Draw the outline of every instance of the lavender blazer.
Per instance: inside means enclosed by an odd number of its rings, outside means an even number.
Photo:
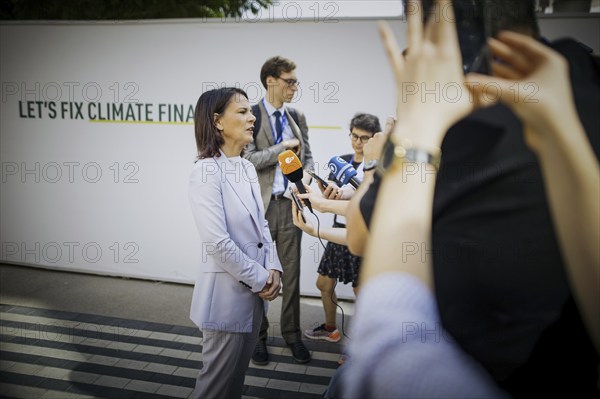
[[[232,332],[252,332],[253,310],[256,296],[265,286],[270,269],[282,270],[264,215],[264,211],[258,179],[255,168],[249,161],[242,159],[237,163],[229,161],[222,153],[220,157],[202,159],[196,162],[190,176],[189,198],[194,218],[200,237],[198,247],[201,259],[198,266],[190,313],[191,320],[201,329],[208,329]],[[265,313],[267,309],[267,301],[265,301]]]

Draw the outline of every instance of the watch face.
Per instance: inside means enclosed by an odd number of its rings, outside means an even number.
[[[364,171],[369,171],[375,169],[378,163],[377,160],[373,159],[374,160],[371,160],[366,163],[365,164],[363,168]]]

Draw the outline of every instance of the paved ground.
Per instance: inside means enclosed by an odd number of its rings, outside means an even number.
[[[0,396],[4,398],[87,398],[91,397],[114,398],[187,398],[191,392],[202,360],[200,333],[188,319],[192,287],[185,285],[88,275],[0,264]],[[305,341],[314,358],[304,366],[296,363],[279,335],[277,320],[280,308],[280,300],[275,300],[268,313],[274,329],[268,343],[272,360],[268,366],[250,366],[246,378],[245,398],[319,398],[336,368],[342,344],[337,344]],[[319,299],[302,298],[302,327],[307,328],[324,319]],[[352,313],[352,304],[345,301],[342,305],[347,313]],[[344,321],[347,329],[349,318],[347,314]],[[343,317],[337,315],[340,326]]]

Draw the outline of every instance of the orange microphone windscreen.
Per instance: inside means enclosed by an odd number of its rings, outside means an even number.
[[[290,175],[299,170],[302,171],[302,164],[301,162],[294,152],[290,150],[287,150],[281,153],[280,153],[278,157],[279,165],[281,169],[283,174],[288,177],[291,181],[295,181],[290,178]]]

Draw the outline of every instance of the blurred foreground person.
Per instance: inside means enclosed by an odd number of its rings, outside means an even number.
[[[481,104],[483,92],[473,89],[470,101],[422,103],[416,97],[398,105],[398,124],[390,140],[395,148],[393,158],[385,170],[371,227],[371,234],[361,274],[361,292],[353,325],[353,339],[350,346],[351,360],[344,375],[345,397],[494,397],[503,395],[501,388],[516,396],[554,389],[562,393],[597,395],[597,356],[590,337],[598,344],[598,279],[600,275],[597,242],[600,238],[598,225],[599,173],[598,162],[584,128],[576,109],[566,63],[563,57],[533,38],[513,33],[499,33],[496,41],[490,39],[490,47],[499,62],[492,67],[497,77],[470,76],[468,86],[462,73],[460,53],[453,24],[444,18],[433,19],[423,30],[419,18],[409,16],[409,55],[404,63],[389,28],[383,28],[384,38],[400,89],[405,82],[459,83],[465,92],[478,87],[474,83],[494,82],[504,89],[515,83],[532,82],[540,90],[535,102],[506,91],[498,98],[517,113],[524,123],[525,143],[539,160],[550,206],[548,219],[555,224],[565,261],[562,271],[567,293],[571,291],[578,302],[553,308],[554,325],[536,333],[523,329],[527,325],[545,325],[538,320],[520,320],[512,312],[506,322],[522,337],[529,337],[529,351],[524,351],[523,342],[515,348],[496,346],[485,333],[477,341],[488,343],[474,351],[473,340],[457,339],[445,323],[444,313],[454,301],[445,302],[439,292],[459,289],[462,297],[482,296],[510,302],[537,293],[560,300],[562,296],[548,291],[548,275],[537,271],[537,266],[513,272],[507,264],[502,278],[485,277],[490,281],[483,287],[473,281],[491,270],[457,271],[448,282],[448,270],[439,271],[444,262],[434,248],[432,271],[430,239],[435,186],[436,194],[443,176],[433,176],[439,165],[440,147],[447,143],[450,127],[471,112],[475,102]],[[551,348],[544,347],[564,334],[565,320],[572,320],[567,331],[580,342],[558,342],[566,351],[571,348],[582,358],[561,366],[558,371],[539,363],[546,360],[552,367],[561,360],[550,358]],[[490,257],[473,249],[461,255],[471,259],[465,266]],[[504,363],[490,363],[481,353],[502,353],[506,359]],[[528,288],[516,290],[515,285],[525,275],[530,279],[537,277]],[[522,309],[526,315],[541,304],[523,302]],[[443,170],[446,156],[452,160],[461,154],[445,150],[441,165]],[[580,319],[565,318],[565,312],[583,316],[587,333]],[[461,237],[460,223],[454,219],[452,231]],[[518,368],[518,354],[528,354]],[[512,272],[515,278],[505,285],[505,280]],[[450,1],[437,1],[438,6],[448,6]],[[472,299],[472,307],[482,306],[481,302]],[[483,317],[470,323],[484,323],[487,317]],[[466,315],[446,313],[446,318]],[[503,337],[507,342],[515,339],[515,335]],[[436,215],[434,211],[433,226],[435,239]],[[473,234],[472,230],[462,230],[462,235]],[[541,381],[544,373],[553,380]],[[469,141],[462,140],[462,147],[469,147]],[[479,128],[479,136],[489,133]],[[478,223],[485,225],[492,222],[485,220]],[[520,185],[512,187],[519,193]],[[488,371],[500,385],[494,383]]]

